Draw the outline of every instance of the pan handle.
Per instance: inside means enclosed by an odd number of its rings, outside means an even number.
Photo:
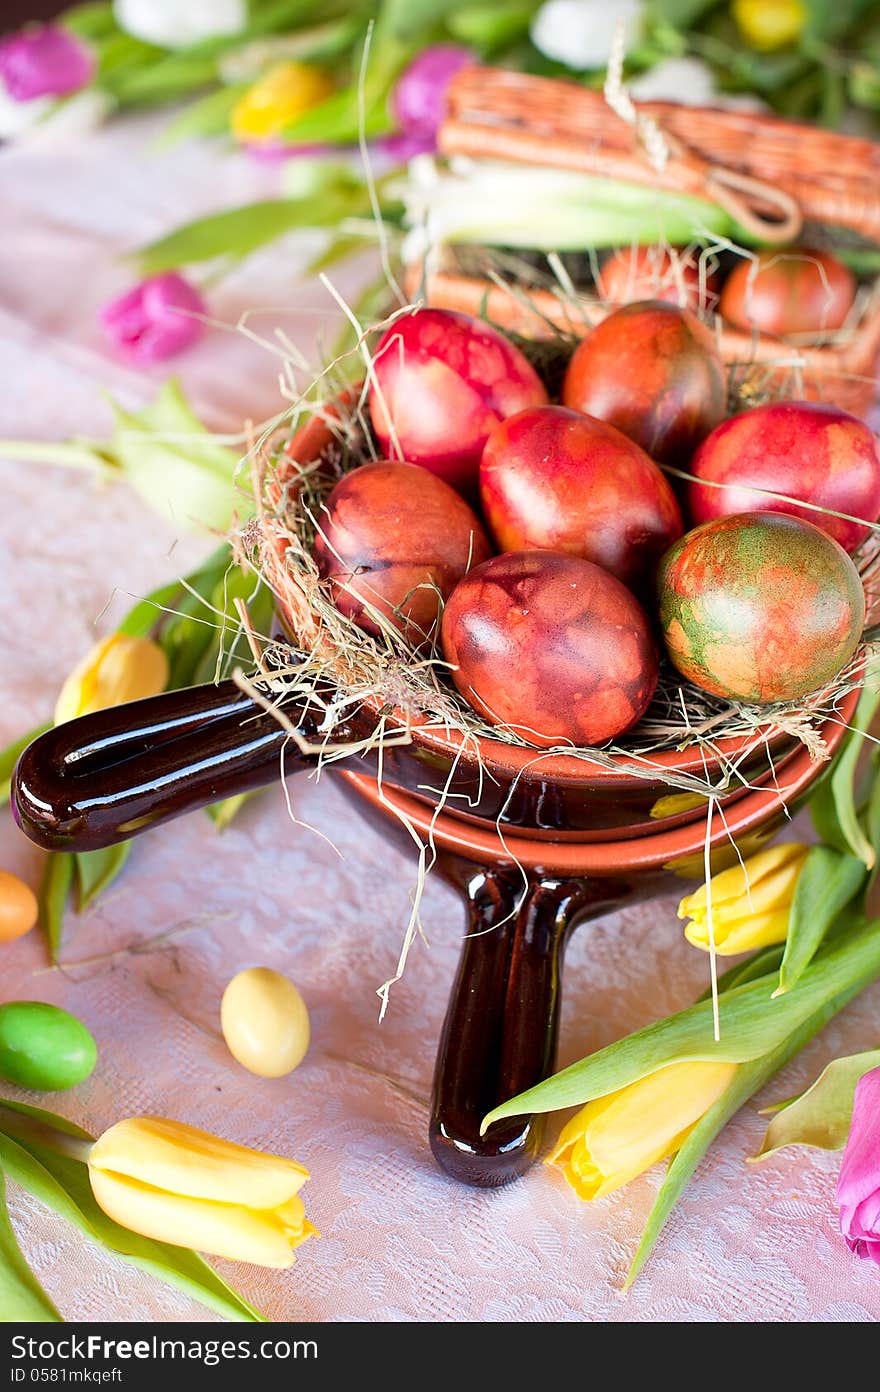
[[[12,798],[16,820],[29,838],[49,850],[85,851],[107,847],[190,810],[268,784],[278,774],[281,751],[286,741],[285,770],[313,765],[315,757],[303,753],[275,718],[230,681],[178,690],[86,715],[53,728],[33,741],[21,755],[13,777]],[[285,712],[306,740],[317,743],[324,710],[319,701],[286,705]]]
[[[481,1187],[498,1187],[518,1177],[534,1162],[543,1137],[544,1115],[518,1116],[493,1124],[482,1138],[479,1133],[481,1121],[495,1106],[544,1079],[554,1068],[557,1041],[563,952],[569,932],[579,920],[602,912],[628,895],[628,887],[616,881],[525,875],[515,868],[479,869],[472,863],[447,862],[443,869],[466,893],[469,923],[437,1055],[429,1136],[432,1150],[441,1168],[458,1181]]]

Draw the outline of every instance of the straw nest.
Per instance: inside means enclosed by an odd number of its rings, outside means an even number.
[[[321,709],[319,763],[411,740],[416,729],[455,736],[479,758],[479,741],[487,739],[534,749],[536,761],[561,752],[595,766],[612,767],[621,756],[627,756],[635,773],[666,784],[671,789],[715,798],[743,779],[719,746],[723,740],[745,736],[768,743],[771,733],[781,731],[799,739],[817,761],[825,757],[822,724],[836,718],[842,699],[877,671],[880,651],[871,628],[880,605],[880,528],[855,557],[868,597],[868,620],[862,643],[850,663],[829,686],[796,703],[755,706],[716,698],[688,683],[664,661],[656,694],[644,718],[620,740],[595,749],[561,744],[554,750],[538,749],[514,730],[487,724],[457,693],[439,649],[416,650],[376,611],[381,637],[369,636],[336,609],[329,586],[320,578],[312,553],[315,534],[322,529],[323,500],[343,474],[380,454],[370,428],[367,400],[371,367],[368,344],[376,333],[414,304],[360,334],[357,350],[365,364],[364,385],[341,392],[330,371],[296,405],[284,430],[262,441],[252,454],[256,515],[235,538],[236,554],[269,586],[289,623],[295,645],[277,639],[253,644],[259,667],[240,683],[273,709],[298,744],[303,740],[284,713],[286,704],[305,700]],[[538,343],[519,342],[554,392],[573,343],[560,335]],[[314,414],[325,420],[332,438],[318,459],[294,459],[286,448],[293,430]],[[698,747],[721,764],[714,777],[678,773],[655,762],[658,752]],[[375,730],[357,745],[339,739],[337,723],[364,706],[375,715]],[[767,399],[751,379],[745,401],[736,390],[743,374],[731,367],[733,408]]]

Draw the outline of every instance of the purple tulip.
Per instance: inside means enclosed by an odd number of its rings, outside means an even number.
[[[80,89],[91,80],[96,65],[89,49],[64,29],[52,24],[25,28],[0,42],[0,77],[10,97],[17,102],[25,102],[48,96],[63,96]]]
[[[402,130],[376,139],[374,143],[377,149],[397,163],[405,163],[423,153],[433,153],[437,145],[436,133],[417,130],[410,131]]]
[[[107,336],[115,346],[133,361],[141,365],[148,365],[172,356],[186,349],[202,334],[204,326],[197,317],[206,313],[206,304],[198,291],[177,273],[165,273],[145,280],[128,292],[107,304],[100,313],[100,320]]]
[[[862,1076],[856,1087],[850,1130],[840,1168],[837,1189],[841,1231],[851,1251],[880,1265],[880,1068],[876,1068]]]
[[[457,45],[441,44],[426,49],[407,67],[399,79],[392,95],[391,108],[402,134],[412,139],[419,138],[424,142],[420,149],[435,149],[437,133],[446,113],[446,94],[450,81],[458,70],[475,62],[474,54],[468,49]]]

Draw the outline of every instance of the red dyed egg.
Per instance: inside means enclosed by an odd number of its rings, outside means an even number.
[[[538,548],[579,556],[598,564],[631,586],[652,575],[658,559],[683,529],[676,497],[661,471],[638,445],[607,423],[563,407],[545,406],[522,412],[495,427],[484,451],[480,469],[480,493],[484,514],[500,551]]]
[[[547,402],[546,388],[523,354],[503,335],[484,322],[450,310],[425,309],[399,318],[380,340],[374,359],[374,379],[370,393],[370,410],[373,428],[384,451],[434,472],[456,488],[474,490],[481,453],[490,431],[499,421],[527,407]]]
[[[687,252],[674,253],[662,246],[633,246],[614,251],[602,264],[597,281],[597,291],[601,298],[613,304],[624,304],[635,301],[659,300],[692,310],[711,305],[716,302],[717,274],[707,259],[701,268],[700,255]]]
[[[336,606],[366,631],[377,635],[382,629],[369,611],[371,606],[416,644],[433,633],[441,604],[470,567],[486,559],[492,551],[478,518],[463,498],[439,478],[410,464],[379,462],[362,466],[345,476],[332,490],[318,519],[320,530],[315,539],[314,554],[321,576],[332,581]]]
[[[850,269],[828,253],[805,249],[789,251],[762,251],[756,257],[742,260],[729,275],[722,290],[719,308],[723,318],[736,327],[775,335],[810,334],[837,330],[843,325],[854,303],[856,292],[856,280]]]
[[[442,646],[456,685],[469,704],[493,724],[507,726],[534,744],[547,748],[558,744],[597,745],[621,735],[641,718],[656,688],[658,668],[656,647],[645,612],[624,585],[599,567],[582,559],[541,551],[522,551],[495,557],[474,569],[457,585],[445,608],[441,631]]]
[[[660,620],[669,656],[678,670],[694,684],[716,695],[754,704],[794,701],[823,688],[844,666],[857,648],[864,624],[865,596],[857,570],[847,553],[823,531],[799,519],[766,512],[721,518],[697,528],[676,542],[661,563],[658,574]]]
[[[590,332],[575,351],[565,377],[562,398],[565,405],[609,422],[640,445],[654,459],[665,463],[682,462],[725,415],[727,390],[725,370],[710,331],[687,311],[657,300],[626,305],[612,314]]]
[[[717,517],[755,511],[774,511],[802,517],[825,531],[850,552],[869,536],[869,529],[853,521],[818,512],[753,490],[762,489],[873,523],[880,515],[880,446],[866,423],[832,405],[794,401],[769,403],[721,423],[703,443],[693,458],[690,469],[702,482],[688,484],[688,503],[694,522],[701,523]]]

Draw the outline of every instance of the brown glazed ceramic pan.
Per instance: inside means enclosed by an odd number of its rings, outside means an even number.
[[[684,867],[699,877],[707,826],[707,803],[658,817],[671,790],[663,777],[637,776],[633,759],[620,758],[611,770],[567,755],[545,755],[490,739],[480,739],[478,755],[463,756],[458,737],[417,725],[408,744],[385,749],[381,790],[438,849],[441,870],[464,892],[469,924],[437,1059],[430,1137],[435,1156],[446,1171],[471,1185],[494,1186],[513,1179],[531,1164],[540,1142],[542,1117],[499,1123],[480,1139],[479,1122],[490,1108],[547,1076],[555,1057],[562,952],[570,927],[634,895],[650,895],[663,875]],[[88,850],[111,844],[200,806],[274,781],[285,748],[285,771],[314,767],[318,757],[303,750],[267,711],[229,681],[166,694],[82,717],[40,735],[21,756],[13,781],[13,805],[18,822],[29,838],[49,849]],[[718,775],[721,757],[737,761],[744,782],[720,800],[725,815],[713,818],[712,845],[720,849],[770,835],[822,770],[803,747],[779,734],[724,742],[715,761],[692,749],[655,756],[664,771]],[[359,804],[391,833],[401,825],[379,795],[375,751],[333,763]],[[301,700],[283,708],[306,746],[325,741],[324,708]],[[328,733],[334,745],[365,739],[381,714],[364,706]],[[291,444],[297,459],[315,458],[333,438],[326,424],[313,422]],[[859,695],[852,692],[822,732],[830,753],[838,747]]]

